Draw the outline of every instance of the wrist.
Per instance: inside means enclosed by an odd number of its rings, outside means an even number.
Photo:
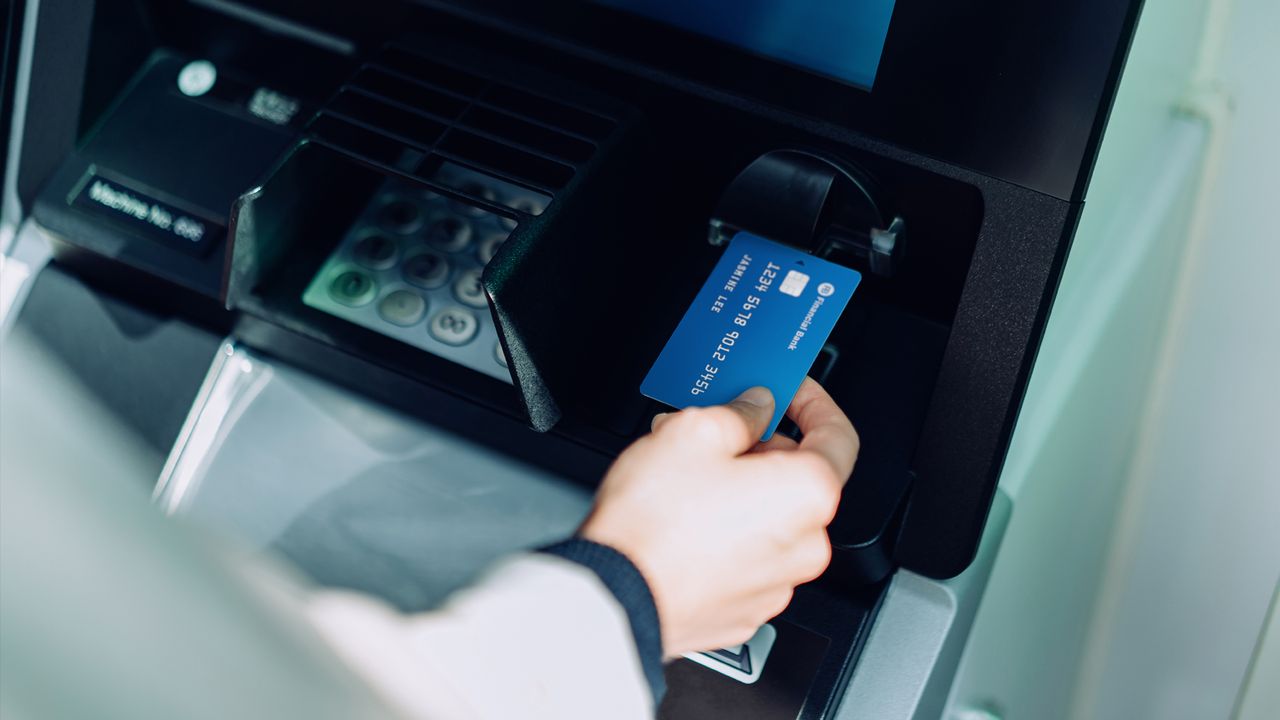
[[[544,548],[540,551],[580,564],[595,573],[626,614],[632,633],[640,663],[654,697],[655,707],[661,702],[666,688],[662,664],[663,658],[662,631],[656,603],[647,579],[641,571],[622,550],[585,534]]]

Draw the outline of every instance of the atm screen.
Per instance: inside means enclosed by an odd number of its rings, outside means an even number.
[[[895,0],[733,0],[729,2],[714,0],[595,0],[600,3],[645,16],[700,34],[866,89],[872,88],[889,27]]]

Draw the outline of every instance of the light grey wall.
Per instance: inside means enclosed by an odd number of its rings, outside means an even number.
[[[1280,264],[1280,132],[1280,4],[1273,0],[1147,0],[1086,206],[1001,482],[1015,500],[1013,517],[952,696],[951,717],[1181,719],[1230,717],[1280,571],[1280,284],[1272,278]],[[1190,127],[1202,129],[1194,163],[1187,156]]]
[[[1082,217],[1017,426],[1000,485],[1014,498],[1014,513],[952,694],[952,714],[959,719],[968,710],[986,710],[1003,717],[1051,720],[1068,716],[1105,570],[1114,527],[1150,387],[1150,369],[1158,355],[1191,220],[1208,133],[1204,123],[1175,113],[1194,77],[1207,1],[1151,0],[1146,5],[1097,164]]]
[[[1268,621],[1253,659],[1249,675],[1237,705],[1237,711],[1232,720],[1271,720],[1280,715],[1280,674],[1280,584],[1278,584],[1272,603]]]
[[[953,696],[955,708],[987,708],[1006,718],[1045,720],[1066,717],[1086,645],[1087,632],[1104,574],[1113,525],[1147,397],[1149,371],[1161,343],[1164,312],[1170,301],[1194,195],[1205,135],[1202,124],[1186,119],[1171,123],[1155,136],[1168,150],[1147,164],[1127,197],[1136,215],[1086,238],[1088,243],[1113,249],[1079,257],[1087,261],[1074,267],[1057,305],[1053,336],[1046,339],[1006,471],[1005,484],[1018,489],[1011,522],[979,613]]]
[[[1220,60],[1205,74],[1206,92],[1221,94],[1230,102],[1218,123],[1219,143],[1210,158],[1204,207],[1184,269],[1170,331],[1156,374],[1154,393],[1121,514],[1099,612],[1093,625],[1085,680],[1080,689],[1076,717],[1173,720],[1226,717],[1236,701],[1280,571],[1280,317],[1280,107],[1280,4],[1273,0],[1236,0],[1226,23]]]

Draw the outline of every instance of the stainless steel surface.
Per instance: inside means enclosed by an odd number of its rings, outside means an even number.
[[[357,589],[377,595],[406,610],[433,606],[502,555],[548,543],[572,533],[591,503],[589,490],[437,428],[399,414],[294,369],[261,358],[228,342],[217,355],[157,487],[156,499],[165,510],[238,537],[256,547],[278,553],[321,584]]]
[[[0,341],[0,475],[7,480],[92,478],[95,483],[116,485],[134,490],[147,487],[162,459],[129,423],[123,421],[66,363],[24,324],[16,324]]]
[[[166,509],[278,553],[319,583],[365,590],[406,609],[430,607],[503,554],[549,542],[572,531],[590,504],[587,490],[435,428],[396,413],[288,367],[267,361],[228,342],[217,357],[157,489],[157,501]],[[1011,504],[1004,494],[997,499],[979,555],[968,572],[943,583],[902,571],[894,579],[836,716],[840,720],[919,720],[940,717],[978,603],[1009,516]]]
[[[27,107],[28,94],[31,78],[36,21],[39,15],[39,0],[25,0],[26,7],[20,39],[20,47],[15,66],[12,71],[14,75],[14,94],[11,110],[10,136],[3,139],[7,146],[6,160],[3,170],[3,190],[0,196],[0,254],[7,254],[16,237],[23,214],[22,204],[17,191],[17,179]]]
[[[941,717],[974,617],[1011,514],[1012,503],[1003,492],[997,494],[976,559],[967,570],[955,578],[941,582],[902,570],[893,578],[867,642],[836,713],[835,720],[934,720]]]
[[[254,399],[271,376],[271,368],[265,364],[256,363],[252,357],[229,341],[224,341],[216,355],[162,470],[152,498],[168,515],[176,512],[188,497],[198,492],[196,486],[207,470],[206,461],[213,457],[222,439],[224,429],[233,424],[246,405]]]
[[[32,285],[51,257],[50,245],[43,231],[33,222],[29,220],[21,225],[11,246],[6,249],[0,249],[0,340],[4,337],[19,314]]]
[[[6,719],[219,720],[226,718],[389,718],[395,716],[304,626],[294,607],[282,613],[273,601],[285,590],[277,585],[262,594],[245,591],[244,579],[263,573],[228,546],[214,553],[210,542],[147,507],[147,491],[163,458],[34,334],[30,323],[20,322],[0,346],[0,628],[0,716]]]

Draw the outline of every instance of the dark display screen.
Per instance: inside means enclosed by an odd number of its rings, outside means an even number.
[[[867,89],[872,88],[888,31],[895,0],[595,0],[600,3],[645,16],[740,47],[754,53],[772,58]]]

